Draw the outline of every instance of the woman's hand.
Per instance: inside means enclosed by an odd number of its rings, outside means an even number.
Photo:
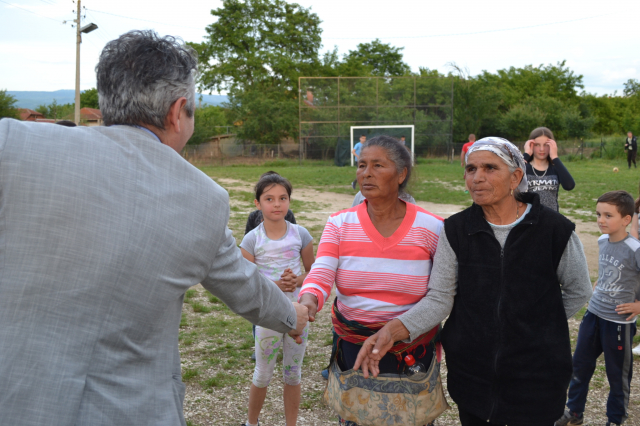
[[[626,318],[626,322],[632,320],[635,316],[640,314],[640,302],[636,299],[634,303],[629,303],[617,305],[615,309],[617,313],[623,315],[628,314],[630,315]]]
[[[525,153],[529,155],[529,156],[533,156],[533,151],[532,144],[535,142],[533,141],[535,140],[531,139],[526,142],[525,141],[524,147]]]
[[[361,367],[365,378],[368,378],[370,371],[374,378],[379,375],[379,362],[393,346],[395,341],[401,341],[410,337],[410,333],[401,321],[397,319],[393,319],[375,334],[367,339],[360,350],[353,368],[355,370]]]
[[[548,139],[546,143],[544,144],[549,146],[549,155],[551,160],[557,159],[558,155],[558,149],[556,141],[552,140],[553,139]]]
[[[393,346],[394,342],[389,331],[386,327],[384,327],[364,342],[357,356],[353,369],[356,370],[361,367],[365,379],[368,378],[370,373],[375,377],[377,377],[379,373],[379,362],[388,351]]]
[[[304,293],[300,298],[299,303],[302,305],[307,307],[309,320],[311,322],[315,322],[315,316],[317,312],[318,305],[318,301],[316,296],[312,294],[308,293]]]

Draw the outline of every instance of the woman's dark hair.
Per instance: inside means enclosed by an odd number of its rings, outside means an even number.
[[[363,150],[369,147],[376,146],[383,148],[386,151],[388,159],[393,162],[396,166],[398,174],[402,173],[403,169],[407,168],[407,174],[405,179],[399,186],[399,193],[404,193],[412,174],[413,163],[411,155],[405,146],[401,144],[398,140],[390,136],[385,135],[381,135],[369,139],[364,145]]]
[[[541,136],[545,136],[553,140],[555,140],[554,136],[551,130],[545,127],[538,127],[533,130],[529,135],[529,139],[536,139],[536,138]]]
[[[260,201],[260,198],[264,191],[268,190],[275,185],[280,185],[284,187],[287,192],[289,197],[291,197],[292,189],[292,185],[288,180],[277,173],[273,171],[269,171],[263,174],[262,174],[254,189],[255,197],[256,200]]]

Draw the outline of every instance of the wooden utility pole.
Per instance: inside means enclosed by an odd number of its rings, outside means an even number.
[[[74,121],[78,126],[80,123],[80,54],[81,34],[80,30],[81,18],[81,0],[77,0],[77,19],[75,20],[76,26],[76,34],[77,38],[76,45],[76,71],[75,94],[75,108]]]

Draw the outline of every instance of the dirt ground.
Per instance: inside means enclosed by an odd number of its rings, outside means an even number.
[[[302,392],[302,401],[298,425],[320,425],[337,424],[335,415],[322,405],[321,396],[326,382],[321,378],[320,371],[325,368],[330,354],[330,316],[327,309],[318,314],[316,322],[312,324],[303,373]],[[245,421],[250,375],[250,368],[244,372],[247,384],[231,392],[223,389],[212,394],[205,394],[198,387],[187,384],[187,392],[185,402],[185,416],[191,425],[238,425]],[[306,227],[323,227],[329,214],[350,207],[353,199],[351,195],[317,191],[312,189],[297,188],[293,196],[299,200],[323,206],[315,211],[295,211],[297,222]],[[606,400],[609,390],[604,369],[604,363],[601,356],[592,384],[585,416],[585,425],[605,425]],[[261,425],[284,425],[281,372],[275,372],[261,416]],[[595,223],[579,223],[576,229],[584,247],[593,281],[597,277],[598,259],[598,229]],[[634,364],[636,373],[632,382],[628,425],[640,425],[640,357],[636,357]],[[437,215],[447,217],[461,210],[461,206],[418,202],[420,206]],[[447,398],[452,408],[435,421],[435,425],[458,425],[457,410],[447,393]],[[243,182],[226,179],[215,179],[219,183],[229,189],[251,192],[251,186]],[[569,321],[573,344],[575,344],[579,322],[573,318]],[[442,366],[443,382],[446,390],[446,356]],[[183,354],[183,366],[189,363],[188,355]],[[244,210],[237,213],[245,216]]]

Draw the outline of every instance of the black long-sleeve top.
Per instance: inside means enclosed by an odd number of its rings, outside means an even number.
[[[534,192],[539,194],[541,204],[559,212],[558,197],[558,193],[560,185],[565,190],[569,191],[575,188],[575,182],[570,173],[559,158],[550,161],[549,166],[546,171],[541,171],[534,169],[530,163],[532,157],[526,153],[522,157],[527,161],[526,170],[528,181],[529,192]]]

